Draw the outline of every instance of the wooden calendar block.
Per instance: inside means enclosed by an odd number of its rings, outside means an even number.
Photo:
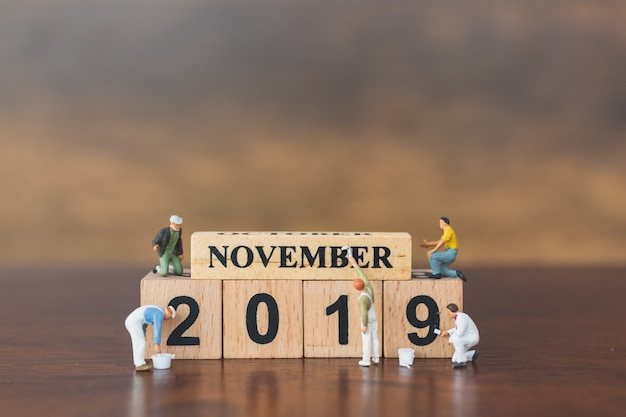
[[[223,281],[224,306],[223,311],[223,342],[224,358],[302,358],[303,352],[302,282],[290,280],[245,280],[241,281]]]
[[[434,332],[435,327],[444,330],[454,327],[454,321],[447,316],[446,306],[451,303],[457,304],[462,311],[463,305],[463,281],[457,278],[445,278],[440,280],[428,279],[413,279],[409,281],[387,281],[383,282],[384,302],[384,357],[398,357],[398,348],[415,348],[415,358],[450,358],[455,350],[447,337],[437,336]]]
[[[176,309],[177,313],[175,318],[163,322],[161,344],[162,351],[176,355],[176,359],[216,359],[222,357],[222,281],[202,281],[181,277],[162,277],[157,274],[150,273],[141,280],[141,305],[152,304],[162,307],[173,305]],[[150,358],[154,352],[153,333],[152,325],[147,327],[147,341],[146,358]]]
[[[251,279],[260,280],[344,280],[349,266],[345,251],[341,249],[344,245],[352,247],[354,256],[358,263],[366,272],[370,280],[409,280],[411,276],[411,236],[407,233],[306,232],[194,232],[191,237],[191,275],[193,279],[243,280]]]
[[[361,317],[357,300],[360,292],[354,289],[352,281],[304,281],[303,286],[304,320],[304,357],[362,357],[362,344],[360,328]],[[379,338],[382,346],[383,314],[383,305],[382,282],[371,282],[374,292],[375,300],[374,307],[379,325]]]

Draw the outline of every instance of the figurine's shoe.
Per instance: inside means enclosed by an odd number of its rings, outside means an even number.
[[[145,364],[138,366],[135,367],[135,370],[139,372],[146,371],[148,371],[152,369],[152,367],[150,364],[146,363]]]
[[[441,279],[442,276],[441,273],[433,274],[432,273],[428,275],[428,278],[435,279]]]
[[[372,362],[375,364],[378,364],[380,361],[380,359],[378,358],[372,358]]]
[[[368,367],[372,364],[368,361],[366,361],[362,360],[358,362],[359,365],[363,367]]]
[[[457,270],[456,273],[459,278],[463,281],[466,282],[467,280],[464,274],[461,270]]]
[[[452,365],[453,368],[457,368],[466,367],[466,362],[453,362]]]
[[[152,272],[154,273],[158,273],[160,269],[160,265],[155,265],[153,268]]]
[[[472,357],[472,362],[475,362],[477,360],[479,353],[478,349],[477,351],[476,349]]]

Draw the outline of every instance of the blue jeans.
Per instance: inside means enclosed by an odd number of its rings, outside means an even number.
[[[438,274],[440,273],[442,277],[457,277],[456,270],[449,270],[448,266],[456,260],[458,249],[447,249],[443,252],[435,252],[430,256],[428,260],[432,269],[432,274]]]

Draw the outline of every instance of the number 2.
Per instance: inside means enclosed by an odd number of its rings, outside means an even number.
[[[167,303],[175,308],[182,304],[188,305],[190,310],[189,314],[171,333],[167,340],[167,346],[196,346],[200,345],[200,337],[182,336],[196,321],[199,315],[199,306],[195,299],[187,296],[177,296]]]

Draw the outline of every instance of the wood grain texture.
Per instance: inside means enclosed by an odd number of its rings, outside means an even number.
[[[244,280],[242,281],[227,281],[223,283],[224,308],[223,317],[224,358],[301,358],[303,354],[303,324],[302,301],[302,285],[301,281],[275,280]],[[276,331],[271,340],[260,343],[251,337],[250,332],[262,338],[272,336],[273,326]],[[276,308],[276,315],[271,316],[272,307]]]
[[[297,416],[312,417],[392,416],[397,417],[522,417],[587,416],[622,417],[626,408],[626,333],[620,331],[624,322],[623,295],[626,290],[626,268],[487,268],[466,270],[464,308],[475,320],[481,332],[480,360],[465,369],[452,370],[449,358],[416,360],[412,369],[399,367],[397,359],[384,358],[380,364],[366,369],[357,366],[352,358],[174,360],[170,370],[135,373],[129,336],[124,327],[124,319],[140,302],[140,278],[147,274],[143,267],[4,267],[0,274],[0,304],[6,313],[0,323],[0,409],[5,416],[27,417],[44,415],[48,417],[172,416],[279,417]]]
[[[173,346],[166,343],[173,330],[177,328],[189,317],[191,306],[184,302],[177,307],[177,313],[175,318],[163,322],[161,347],[163,352],[175,354],[177,359],[216,359],[222,357],[222,283],[218,281],[199,281],[183,277],[162,277],[157,274],[149,273],[141,280],[141,305],[152,304],[165,307],[174,299],[181,296],[191,298],[191,303],[197,303],[199,314],[188,329],[183,332],[182,337],[199,337],[199,345],[187,346]],[[153,326],[148,326],[147,333],[146,357],[149,358],[154,353]]]
[[[445,330],[454,327],[454,323],[445,312],[446,306],[450,303],[456,303],[462,311],[463,307],[463,281],[455,278],[446,278],[438,280],[426,279],[413,279],[409,281],[385,281],[383,289],[384,297],[384,357],[398,358],[398,348],[415,348],[415,358],[440,358],[451,357],[454,351],[447,338],[443,337],[438,337],[429,344],[421,346],[411,342],[408,335],[415,332],[419,338],[426,338],[432,327],[425,324],[419,324],[424,328],[419,328],[413,325],[407,317],[409,314],[423,322],[428,319],[429,314],[438,314],[440,322],[440,329]],[[413,298],[426,295],[436,303],[437,309],[429,309],[425,303],[419,302],[414,306],[408,306]]]
[[[191,275],[193,279],[245,280],[249,279],[322,280],[344,280],[344,271],[350,266],[341,249],[345,245],[353,247],[354,257],[362,268],[366,269],[370,280],[408,280],[411,276],[411,236],[407,233],[312,232],[194,232],[191,237]]]
[[[354,289],[352,281],[305,281],[303,285],[304,315],[304,357],[362,357],[362,345],[360,329],[361,318],[357,299],[360,292]],[[347,296],[348,343],[344,345],[339,343],[339,312],[327,314],[326,309],[338,300],[343,295]],[[379,339],[382,347],[383,300],[382,296],[383,282],[371,282],[374,289],[375,299],[374,307],[379,325]]]

